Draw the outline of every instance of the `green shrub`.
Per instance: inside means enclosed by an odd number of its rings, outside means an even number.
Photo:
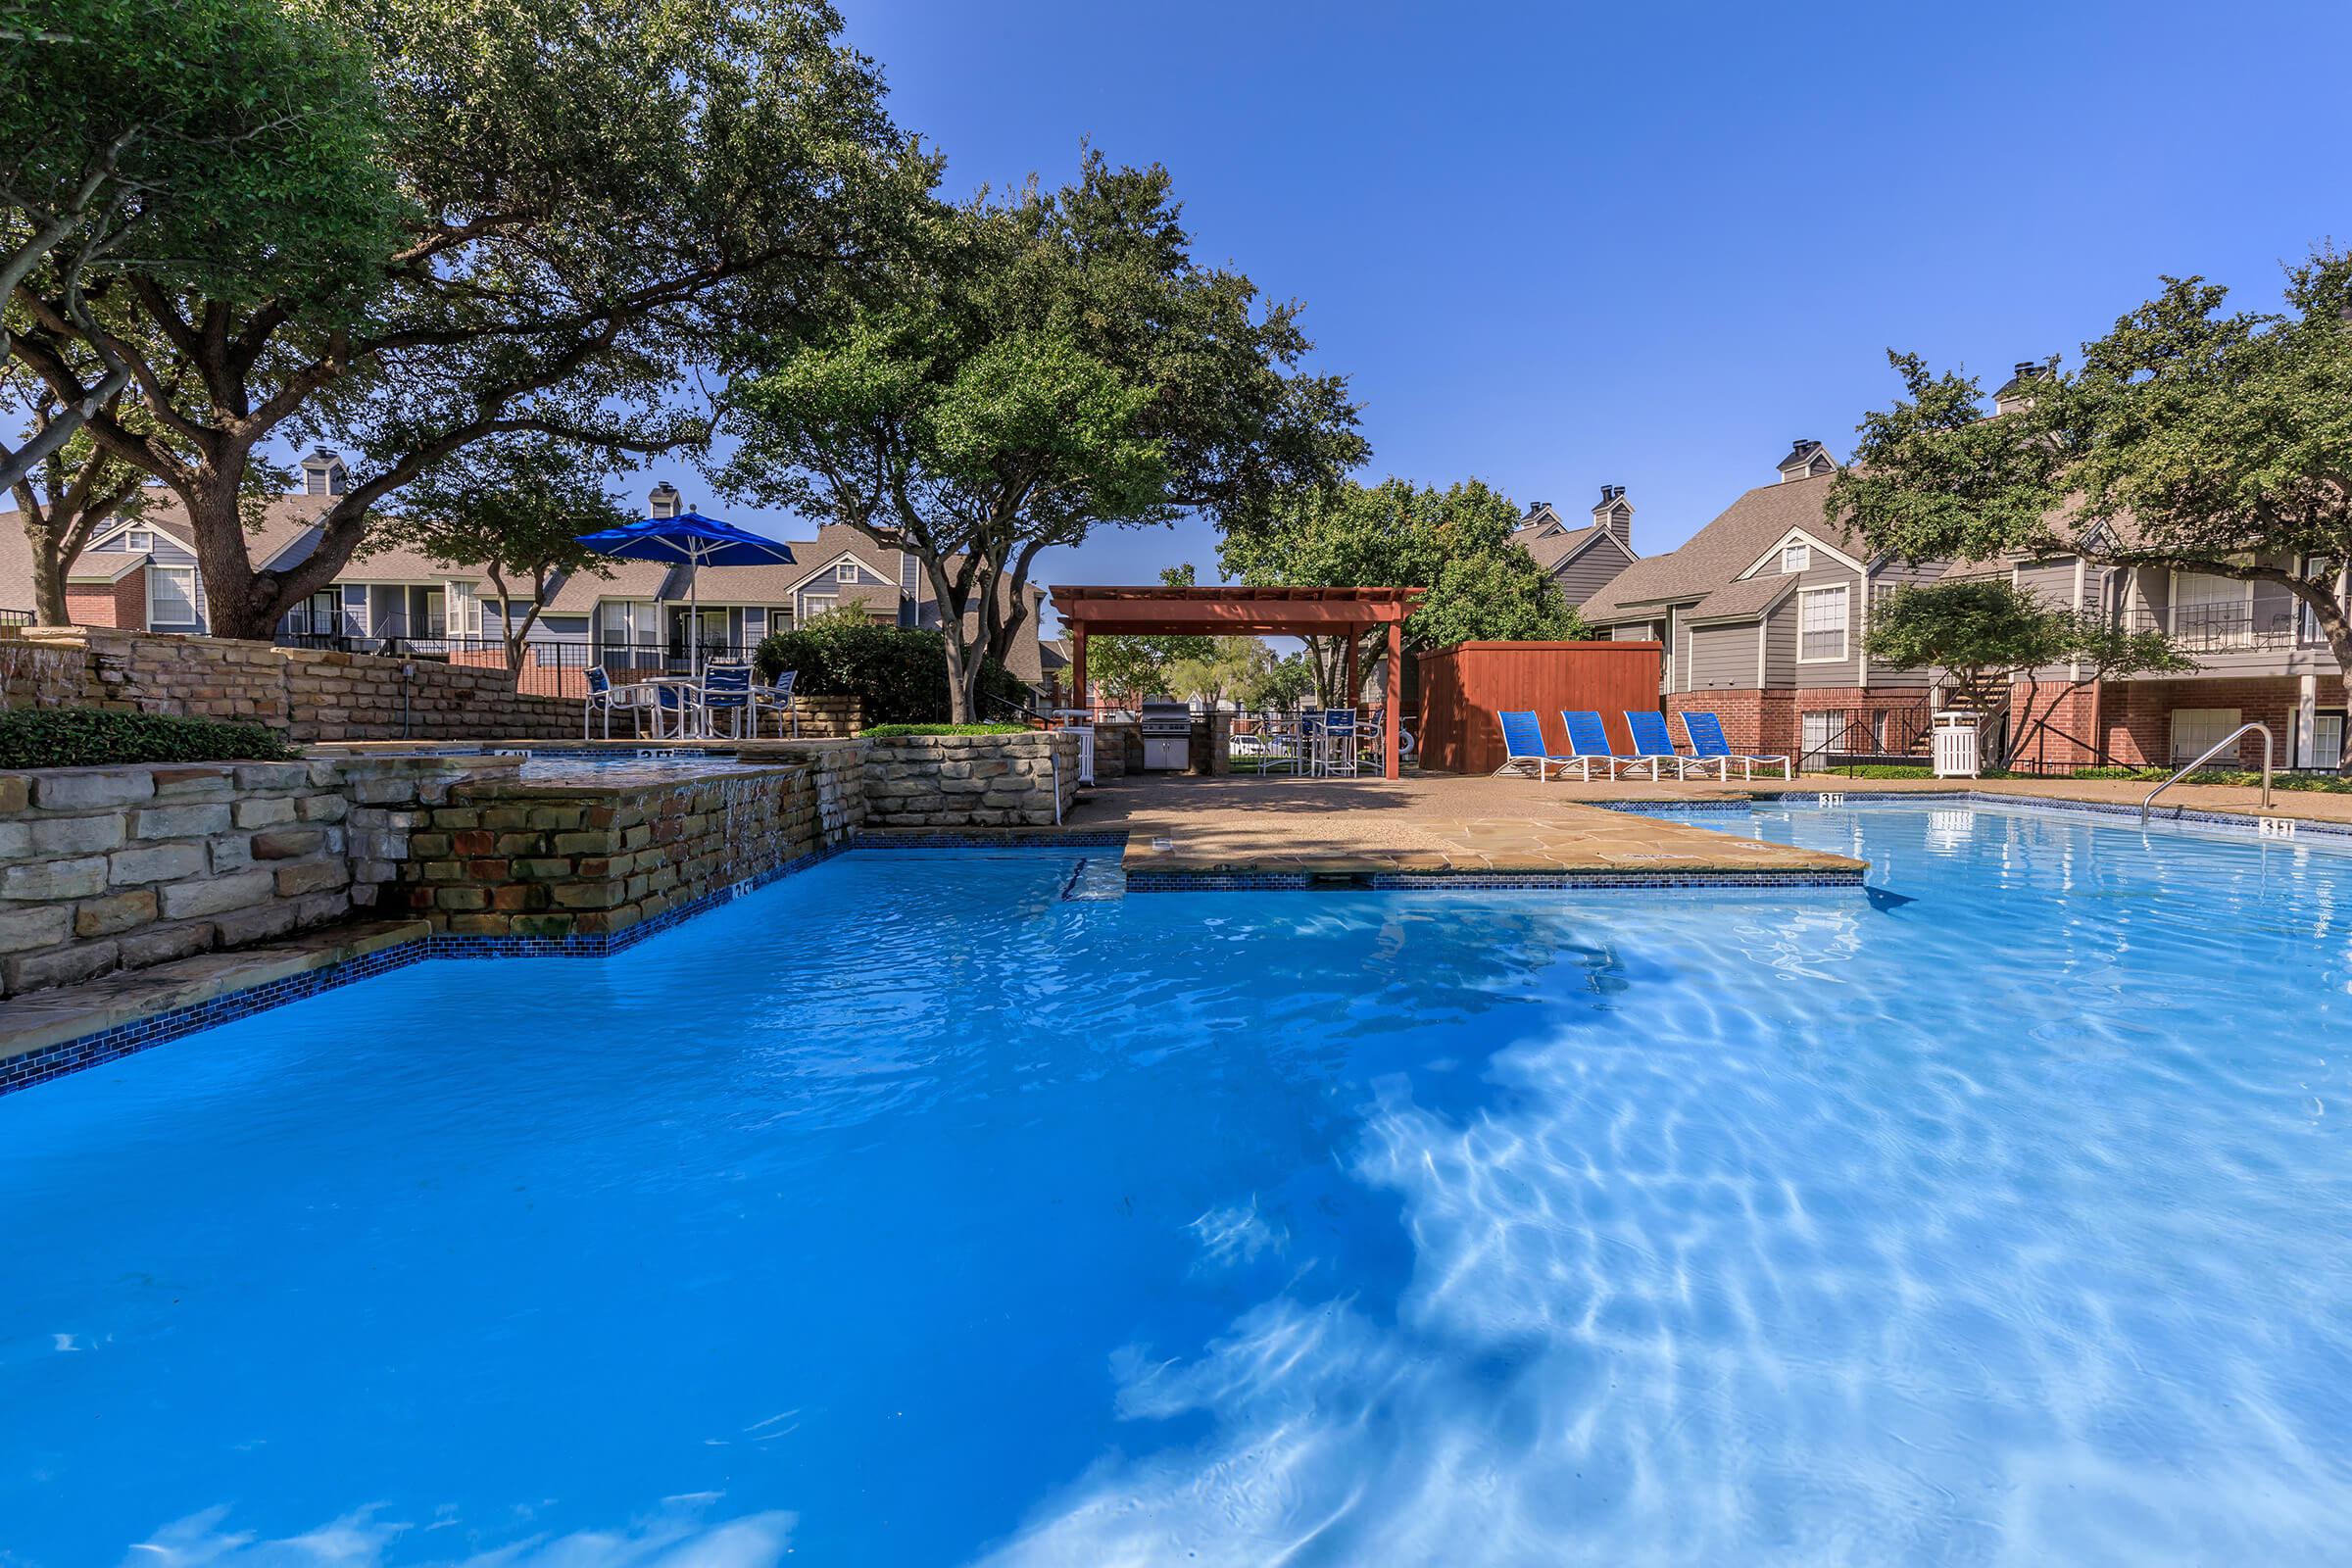
[[[276,732],[259,724],[191,717],[78,709],[0,711],[0,768],[15,769],[145,763],[286,760],[295,755]]]
[[[760,644],[753,658],[763,680],[787,670],[796,671],[796,696],[857,696],[863,701],[866,720],[876,724],[927,724],[945,721],[950,709],[943,635],[935,630],[875,625],[845,616],[825,616],[801,629],[770,635]],[[1025,705],[1030,688],[991,660],[983,671],[982,696]]]
[[[2352,793],[2352,781],[2328,772],[2281,771],[2273,773],[2274,788],[2280,790],[2325,793]],[[2171,776],[2172,768],[2117,766],[2078,769],[2070,775],[2076,779],[2097,779],[2159,783]],[[2262,779],[2259,770],[2203,768],[2181,780],[2182,784],[2258,787]]]
[[[1009,723],[935,724],[893,723],[869,726],[859,732],[863,738],[894,738],[913,736],[984,736],[1014,735],[1028,732],[1028,726]]]

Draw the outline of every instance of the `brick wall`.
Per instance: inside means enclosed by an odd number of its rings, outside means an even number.
[[[2038,773],[2065,774],[2078,768],[2102,765],[2101,693],[2097,683],[2070,692],[2068,681],[2013,682],[2010,692],[2011,769]]]
[[[65,593],[68,615],[74,623],[102,627],[142,628],[146,625],[147,588],[145,567],[140,566],[112,583],[67,583]]]
[[[904,737],[866,740],[863,786],[869,824],[876,827],[1053,827],[1076,797],[1080,737],[1066,732],[1030,731],[1018,735]]]
[[[2298,705],[2298,680],[2289,676],[2174,681],[2135,681],[2108,684],[2102,695],[2100,718],[2104,744],[2120,765],[2171,765],[2171,715],[2176,709],[2238,708],[2241,721],[2268,723],[2276,738],[2275,762],[2281,769],[2288,764]],[[2241,739],[2237,765],[2258,769],[2263,752],[2259,735]]]
[[[1926,688],[1893,687],[1842,688],[1721,689],[1666,695],[1667,711],[1677,714],[1690,710],[1714,711],[1722,720],[1730,747],[1758,755],[1796,756],[1802,745],[1802,714],[1812,711],[1836,710],[1842,715],[1858,715],[1870,734],[1877,735],[1878,715],[1884,712],[1919,713],[1929,701]],[[1679,743],[1685,738],[1680,723],[1669,725]],[[1897,746],[1901,738],[1890,731],[1886,745]]]

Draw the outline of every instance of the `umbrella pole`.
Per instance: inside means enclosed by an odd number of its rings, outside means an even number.
[[[689,678],[700,679],[699,637],[699,571],[701,548],[690,547],[688,562],[690,597]]]

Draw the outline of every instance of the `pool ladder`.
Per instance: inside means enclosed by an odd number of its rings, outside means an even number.
[[[2263,764],[2261,805],[2266,808],[2272,806],[2273,733],[2265,723],[2249,722],[2239,726],[2157,786],[2143,800],[2140,812],[2142,828],[2148,824],[2152,803],[2158,796],[2249,732],[2260,732],[2263,744]]]

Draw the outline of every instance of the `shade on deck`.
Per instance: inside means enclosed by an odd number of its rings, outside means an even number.
[[[1385,624],[1391,678],[1384,719],[1384,771],[1387,778],[1399,777],[1399,704],[1401,697],[1401,624],[1427,592],[1414,587],[1190,587],[1054,586],[1050,592],[1054,608],[1071,637],[1073,701],[1084,708],[1087,694],[1087,640],[1090,634],[1157,636],[1282,635],[1295,636],[1348,635],[1348,686],[1353,691],[1357,636]]]

